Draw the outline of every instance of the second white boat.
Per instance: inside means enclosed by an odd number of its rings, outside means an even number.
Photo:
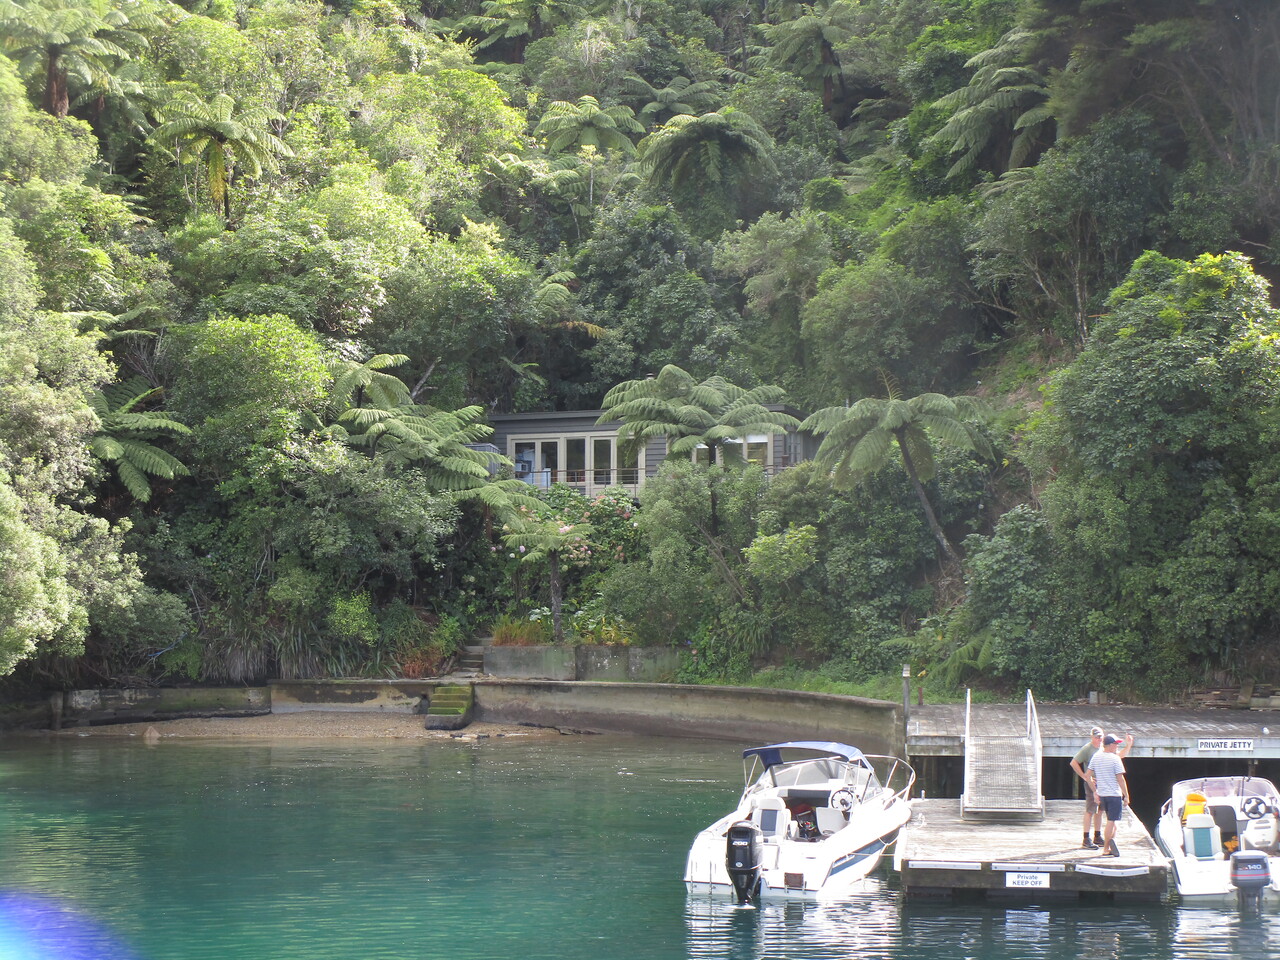
[[[1156,831],[1156,842],[1172,862],[1178,894],[1185,903],[1216,904],[1237,901],[1241,907],[1258,905],[1264,898],[1280,897],[1280,793],[1268,779],[1245,776],[1219,776],[1180,781],[1173,786],[1171,798],[1162,808]]]

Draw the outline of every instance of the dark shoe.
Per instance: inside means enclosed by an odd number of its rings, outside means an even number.
[[[1092,850],[1097,849],[1101,845],[1091,842],[1089,838],[1085,837],[1082,843],[1082,849]]]
[[[1093,842],[1096,847],[1102,848],[1105,843],[1101,833],[1095,832],[1093,838]]]
[[[1120,855],[1116,844],[1114,839],[1112,839],[1109,844],[1109,855],[1113,857],[1119,857]]]

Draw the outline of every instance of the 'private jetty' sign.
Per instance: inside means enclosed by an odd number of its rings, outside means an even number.
[[[1200,738],[1198,742],[1198,752],[1253,752],[1255,742],[1251,739],[1222,739]]]

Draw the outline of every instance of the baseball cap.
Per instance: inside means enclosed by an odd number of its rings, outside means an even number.
[[[1109,734],[1104,737],[1104,745],[1118,744],[1122,742],[1122,738],[1111,734]]]
[[[1096,726],[1091,728],[1091,737],[1099,737],[1103,736],[1104,731],[1099,727]]]

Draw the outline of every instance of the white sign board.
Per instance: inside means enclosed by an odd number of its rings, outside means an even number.
[[[1199,738],[1197,748],[1199,752],[1252,752],[1254,748],[1254,739],[1237,739],[1225,738],[1221,739],[1205,738]]]
[[[1005,873],[1006,888],[1050,888],[1050,874],[1034,872],[1012,872]]]

